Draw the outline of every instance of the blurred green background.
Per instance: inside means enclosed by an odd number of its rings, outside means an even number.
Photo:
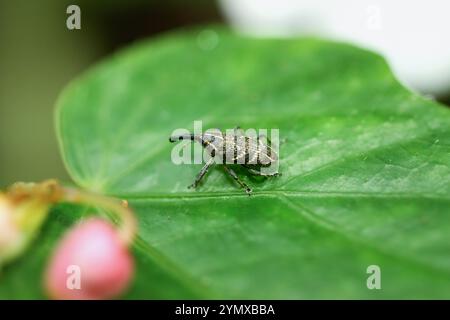
[[[187,2],[179,0],[161,1],[137,0],[121,1],[117,0],[75,1],[54,0],[32,1],[18,0],[12,1],[0,0],[0,189],[16,181],[38,181],[50,178],[57,178],[63,181],[69,181],[60,156],[54,131],[53,116],[54,105],[59,93],[68,82],[101,58],[139,39],[154,36],[165,31],[185,26],[222,21],[216,1],[199,0]],[[71,4],[80,5],[82,30],[67,30],[66,25],[66,7]]]

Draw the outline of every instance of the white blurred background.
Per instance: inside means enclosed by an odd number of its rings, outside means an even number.
[[[385,57],[399,80],[410,88],[423,94],[435,97],[448,97],[450,90],[450,0],[315,0],[220,0],[221,6],[229,22],[238,30],[249,35],[290,37],[302,35],[315,35],[348,42],[376,51]]]

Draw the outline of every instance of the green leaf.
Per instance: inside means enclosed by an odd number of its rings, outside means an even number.
[[[81,187],[128,200],[139,218],[139,237],[134,248],[138,262],[137,279],[126,297],[141,298],[450,298],[450,110],[408,91],[398,83],[381,57],[349,45],[313,39],[280,40],[246,38],[212,26],[219,38],[216,46],[204,46],[197,30],[175,33],[137,45],[106,60],[72,83],[62,94],[57,114],[57,130],[64,159],[72,178]],[[240,169],[239,174],[255,191],[250,198],[216,165],[196,191],[187,189],[202,165],[176,165],[171,162],[172,145],[167,141],[171,132],[178,128],[193,129],[193,120],[203,120],[203,128],[277,128],[285,141],[280,147],[280,178],[256,179]],[[381,267],[381,290],[369,290],[366,285],[370,264]],[[56,213],[50,224],[60,226]]]

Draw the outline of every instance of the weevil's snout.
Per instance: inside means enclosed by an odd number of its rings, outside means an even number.
[[[183,140],[185,139],[185,137],[181,135],[182,136],[173,136],[169,137],[169,140],[171,143]]]
[[[169,137],[169,142],[171,142],[171,143],[183,140],[194,140],[194,135],[189,134],[187,135],[183,135],[173,136]]]

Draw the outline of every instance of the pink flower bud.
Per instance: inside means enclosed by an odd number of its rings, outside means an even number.
[[[134,266],[133,259],[126,244],[121,240],[115,227],[107,221],[97,218],[91,218],[76,226],[66,234],[58,246],[51,259],[46,272],[45,286],[50,297],[56,299],[109,299],[121,294],[128,286],[133,275]]]

